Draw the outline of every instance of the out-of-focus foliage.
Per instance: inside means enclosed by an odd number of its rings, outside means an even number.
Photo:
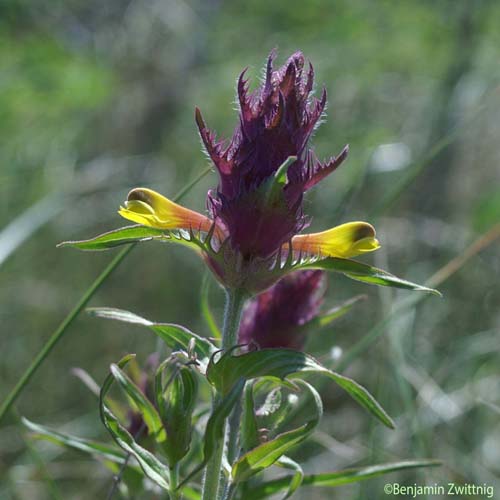
[[[312,141],[320,158],[351,144],[347,162],[309,197],[313,230],[360,218],[376,223],[383,249],[366,261],[421,283],[500,221],[499,159],[500,111],[500,4],[492,0],[388,1],[311,0],[237,1],[206,0],[54,1],[5,0],[0,5],[0,307],[2,359],[0,363],[0,399],[6,395],[49,334],[109,260],[109,253],[89,254],[54,247],[61,240],[86,238],[122,224],[115,212],[130,188],[141,184],[172,196],[207,165],[194,125],[194,105],[200,106],[209,125],[228,137],[235,123],[235,78],[246,65],[255,83],[268,52],[278,46],[280,61],[299,48],[315,66],[317,83],[324,83],[329,95],[328,114]],[[500,405],[498,340],[500,291],[498,242],[493,242],[439,286],[445,299],[428,299],[390,313],[408,293],[365,288],[340,276],[330,276],[329,301],[338,303],[363,291],[369,298],[320,335],[310,334],[309,350],[333,368],[374,327],[381,335],[345,367],[345,372],[368,388],[396,420],[396,432],[370,422],[339,390],[324,399],[325,413],[315,443],[303,446],[298,452],[307,474],[397,460],[430,457],[445,461],[448,467],[417,472],[395,472],[392,480],[444,485],[450,480],[499,486],[500,418],[489,404]],[[130,351],[142,359],[155,349],[155,341],[134,326],[81,316],[18,401],[18,412],[32,420],[55,427],[68,421],[60,430],[91,439],[107,435],[99,422],[97,400],[69,371],[80,365],[102,383],[110,363]],[[208,332],[198,305],[203,265],[183,248],[146,244],[136,248],[91,303],[132,310],[156,321],[181,323],[198,332]],[[13,417],[0,430],[0,498],[45,499],[55,487],[62,498],[103,498],[111,485],[110,473],[85,457],[53,447],[32,445],[30,453]],[[338,498],[385,498],[382,478],[342,488]],[[204,209],[206,189],[216,181],[214,175],[206,177],[182,202],[198,210]],[[218,319],[222,297],[212,285],[210,302]],[[315,490],[315,498],[330,498],[327,490]],[[308,498],[306,489],[295,498]]]

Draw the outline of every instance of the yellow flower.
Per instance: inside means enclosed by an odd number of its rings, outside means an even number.
[[[152,228],[168,230],[177,229],[185,229],[197,232],[208,232],[214,227],[215,233],[221,244],[228,236],[227,232],[218,221],[214,221],[204,215],[175,203],[157,192],[146,188],[135,188],[129,194],[125,206],[120,208],[119,213],[122,217],[132,221]],[[293,251],[304,255],[325,257],[348,258],[376,250],[380,247],[373,226],[365,222],[349,222],[322,232],[292,236],[291,242]]]
[[[292,237],[292,246],[294,250],[309,254],[314,254],[324,257],[348,258],[376,250],[380,247],[374,227],[366,222],[349,222],[325,231],[317,233],[299,235]]]
[[[158,193],[150,189],[144,188],[136,188],[129,192],[125,206],[120,208],[118,213],[124,218],[146,226],[161,229],[191,229],[201,231],[209,231],[213,223],[208,217],[179,205]]]
[[[378,249],[380,245],[372,224],[359,221],[348,222],[321,232],[303,234],[309,222],[303,211],[304,194],[343,164],[348,154],[348,145],[325,162],[319,161],[308,142],[326,106],[326,90],[319,99],[312,97],[314,74],[311,64],[306,68],[304,56],[299,52],[292,55],[280,69],[273,69],[274,50],[268,58],[263,84],[250,94],[244,71],[240,76],[237,86],[239,109],[238,124],[230,141],[221,140],[206,126],[200,111],[196,109],[195,118],[203,145],[219,175],[217,187],[207,193],[207,215],[186,208],[147,188],[134,188],[119,211],[121,216],[148,228],[134,226],[112,231],[91,240],[64,243],[84,249],[102,249],[136,241],[160,240],[181,243],[198,252],[222,284],[229,289],[240,289],[251,295],[265,290],[290,272],[302,269],[327,269],[340,272],[354,279],[374,284],[427,291],[431,290],[393,276],[385,271],[349,259]]]

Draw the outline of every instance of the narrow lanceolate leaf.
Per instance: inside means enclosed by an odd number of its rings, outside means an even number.
[[[101,419],[106,428],[120,448],[134,457],[147,477],[165,490],[169,490],[169,476],[167,466],[160,461],[151,453],[142,447],[136,442],[131,434],[123,427],[115,416],[105,404],[105,398],[114,380],[113,375],[109,373],[102,386],[100,396],[100,411]],[[131,354],[123,358],[116,364],[119,368],[123,368],[133,357]]]
[[[440,466],[441,462],[434,460],[413,460],[392,463],[375,465],[366,467],[347,469],[342,471],[316,474],[305,475],[302,482],[302,486],[331,487],[335,487],[365,480],[393,472],[408,469]],[[256,498],[263,499],[285,490],[289,487],[289,477],[284,477],[266,482],[249,491],[244,497],[244,500],[250,500]]]
[[[75,241],[66,241],[56,245],[59,247],[73,247],[81,250],[94,251],[107,250],[121,245],[144,241],[149,241],[155,239],[165,239],[165,232],[158,229],[150,228],[138,225],[124,227],[104,233],[91,239]]]
[[[324,258],[299,264],[293,267],[294,270],[301,269],[319,269],[329,271],[339,272],[352,279],[371,284],[426,292],[441,296],[439,291],[396,277],[388,272],[354,260],[337,258]]]
[[[322,414],[322,404],[320,396],[314,388],[304,381],[298,380],[297,383],[303,390],[308,392],[314,404],[311,404],[311,417],[305,424],[293,430],[281,433],[274,438],[260,445],[246,453],[233,465],[232,472],[232,478],[233,482],[238,482],[245,481],[254,475],[271,466],[292,448],[306,439],[313,431],[317,425]]]
[[[116,320],[124,322],[146,326],[152,330],[156,335],[162,339],[169,348],[173,350],[180,349],[187,352],[190,348],[190,342],[194,341],[194,351],[202,365],[206,365],[208,359],[217,349],[208,339],[201,337],[182,326],[174,324],[162,323],[155,323],[148,320],[128,311],[112,308],[90,308],[86,310],[92,315],[101,318]]]
[[[112,364],[110,368],[111,373],[116,381],[126,394],[136,410],[140,413],[148,430],[149,435],[153,437],[157,442],[162,443],[168,439],[159,414],[151,402],[146,397],[138,386],[134,384],[130,378],[116,365]]]
[[[169,490],[169,478],[167,466],[158,460],[154,455],[144,448],[139,445],[133,438],[131,434],[123,427],[105,405],[101,405],[101,417],[107,429],[117,444],[124,450],[136,459],[144,473],[147,477],[165,490]]]
[[[153,240],[168,243],[176,243],[187,247],[197,252],[206,248],[205,243],[193,231],[177,230],[164,230],[138,225],[132,225],[107,232],[93,238],[85,240],[71,241],[66,241],[56,245],[59,247],[70,247],[88,251],[99,251],[108,250],[122,245]]]
[[[311,356],[301,352],[288,349],[263,349],[235,356],[230,352],[221,356],[217,362],[212,358],[207,369],[207,378],[222,394],[226,394],[240,378],[248,380],[258,377],[269,376],[281,378],[301,376],[310,373],[316,373],[329,377],[353,397],[358,403],[375,416],[388,427],[395,428],[392,420],[375,399],[366,389],[353,380],[326,368]]]
[[[293,475],[289,477],[289,484],[288,489],[284,495],[282,500],[285,500],[293,495],[297,489],[301,486],[304,477],[304,473],[302,467],[298,463],[286,456],[282,456],[276,463],[278,466],[289,469],[294,471]]]
[[[179,489],[190,480],[200,471],[205,467],[217,448],[223,442],[225,425],[225,421],[236,404],[239,399],[245,383],[244,379],[239,379],[234,385],[232,389],[216,406],[208,420],[203,441],[203,460],[182,482],[179,486]]]
[[[90,454],[96,457],[120,463],[124,462],[126,454],[118,448],[113,447],[96,441],[84,439],[54,430],[33,422],[23,417],[22,422],[26,427],[34,433],[33,437],[40,439],[46,440],[64,447]]]

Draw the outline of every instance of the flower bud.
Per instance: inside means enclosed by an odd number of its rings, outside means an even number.
[[[290,348],[302,351],[306,338],[306,330],[305,325],[317,316],[326,290],[326,280],[324,271],[308,271],[295,272],[285,277],[266,291],[249,301],[243,313],[239,334],[239,343],[248,344],[249,349],[276,348]]]

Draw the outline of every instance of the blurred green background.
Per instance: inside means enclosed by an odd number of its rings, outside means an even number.
[[[53,330],[114,255],[110,252],[92,254],[54,247],[61,240],[85,238],[124,224],[116,212],[131,186],[149,186],[171,197],[207,166],[194,123],[194,106],[199,105],[209,126],[228,138],[236,122],[235,81],[246,65],[255,87],[270,49],[279,48],[278,65],[299,48],[315,66],[317,87],[325,86],[329,96],[327,115],[312,141],[320,159],[350,144],[349,160],[306,199],[306,211],[313,216],[312,231],[357,218],[375,223],[383,249],[366,260],[421,284],[451,260],[466,256],[466,248],[500,222],[500,2],[483,0],[413,1],[283,0],[266,1],[168,0],[54,0],[48,1],[6,0],[0,1],[0,307],[1,334],[0,399],[4,398]],[[384,429],[330,383],[322,386],[326,412],[316,438],[295,453],[310,473],[422,456],[444,460],[443,468],[400,474],[334,490],[301,490],[295,498],[382,499],[385,481],[443,485],[450,481],[494,485],[500,497],[499,246],[490,232],[483,247],[439,286],[445,299],[430,297],[408,304],[409,293],[367,287],[332,274],[325,308],[362,292],[369,296],[330,330],[311,339],[310,351],[366,386],[397,421],[397,431]],[[82,436],[105,438],[94,396],[71,374],[71,367],[82,367],[101,382],[111,363],[127,352],[137,352],[140,361],[155,349],[155,338],[142,330],[81,315],[36,375],[16,406],[29,419]],[[134,250],[91,301],[92,305],[126,308],[153,320],[181,323],[198,332],[207,333],[199,311],[199,290],[204,268],[199,259],[181,248],[145,244]],[[90,458],[43,444],[34,444],[43,467],[26,446],[27,434],[10,418],[0,429],[0,499],[51,499],[47,473],[64,499],[104,498],[111,482],[110,474]],[[217,182],[212,172],[182,202],[196,210],[204,210],[206,190]],[[373,340],[354,357],[351,349],[369,334]],[[213,285],[211,300],[220,316],[221,292]]]

